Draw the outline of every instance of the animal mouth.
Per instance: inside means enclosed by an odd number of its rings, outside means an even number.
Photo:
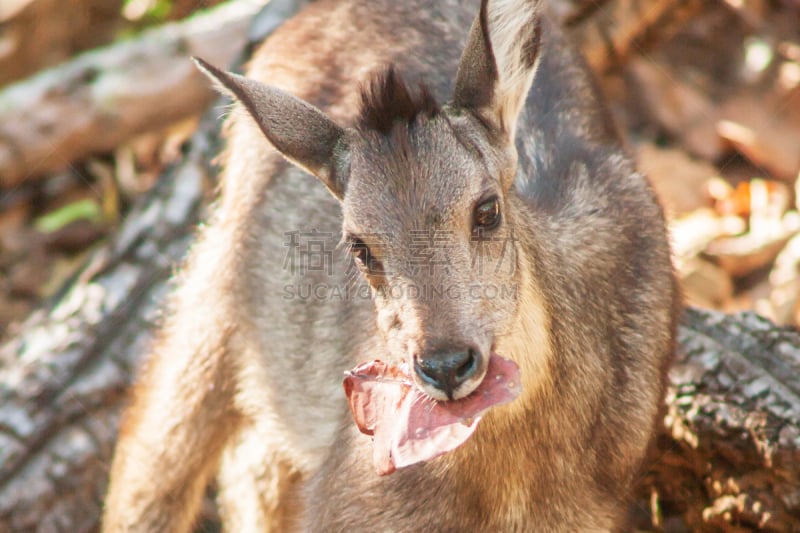
[[[363,363],[345,373],[344,387],[355,423],[361,432],[373,437],[373,462],[379,475],[389,474],[400,468],[432,459],[453,450],[462,444],[472,435],[485,412],[492,407],[510,402],[518,396],[521,389],[519,369],[514,362],[493,353],[489,360],[486,375],[477,388],[464,398],[448,401],[434,400],[414,382],[407,364],[396,366],[377,360]]]

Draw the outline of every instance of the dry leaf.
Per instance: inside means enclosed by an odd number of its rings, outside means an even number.
[[[668,132],[679,140],[682,146],[692,154],[711,161],[717,160],[723,152],[723,146],[715,128],[717,120],[717,106],[705,95],[693,87],[681,81],[677,74],[670,72],[668,66],[641,58],[631,59],[630,70],[639,89],[638,93],[655,121]]]
[[[755,164],[767,170],[772,175],[782,180],[793,181],[800,171],[800,123],[790,120],[789,110],[773,102],[763,95],[747,94],[732,98],[724,104],[720,112],[720,120],[717,124],[717,130],[721,138],[732,144],[735,149]]]
[[[671,148],[660,148],[651,143],[643,143],[638,146],[637,155],[639,169],[646,174],[655,187],[656,191],[670,218],[676,218],[696,210],[709,204],[709,197],[706,192],[708,181],[718,174],[714,166],[704,161],[691,157],[682,150]]]

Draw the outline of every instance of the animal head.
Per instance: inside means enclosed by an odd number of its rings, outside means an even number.
[[[537,0],[484,0],[472,27],[457,72],[451,101],[440,106],[422,86],[412,91],[391,67],[363,87],[361,108],[356,127],[342,127],[312,105],[278,89],[244,77],[221,71],[198,59],[197,64],[225,91],[242,103],[272,145],[289,160],[317,177],[341,204],[343,215],[342,235],[353,259],[371,288],[379,328],[391,353],[387,358],[407,361],[419,386],[433,398],[444,400],[465,397],[481,383],[498,340],[514,325],[520,275],[514,211],[509,192],[515,177],[517,156],[514,145],[517,120],[531,84],[538,60],[540,29]]]

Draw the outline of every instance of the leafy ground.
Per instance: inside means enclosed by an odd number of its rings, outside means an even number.
[[[637,154],[641,169],[650,176],[670,214],[675,260],[689,303],[727,311],[754,309],[779,323],[798,324],[798,286],[797,267],[800,251],[796,188],[800,163],[800,4],[792,2],[730,2],[712,3],[669,40],[630,59],[621,71],[605,78],[605,88]]]

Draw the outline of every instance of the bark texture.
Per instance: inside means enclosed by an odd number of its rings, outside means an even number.
[[[687,308],[679,336],[680,347],[678,356],[670,372],[670,387],[666,401],[668,409],[647,482],[664,515],[680,515],[694,531],[800,531],[800,368],[800,333],[791,328],[781,328],[753,313],[730,315]]]

